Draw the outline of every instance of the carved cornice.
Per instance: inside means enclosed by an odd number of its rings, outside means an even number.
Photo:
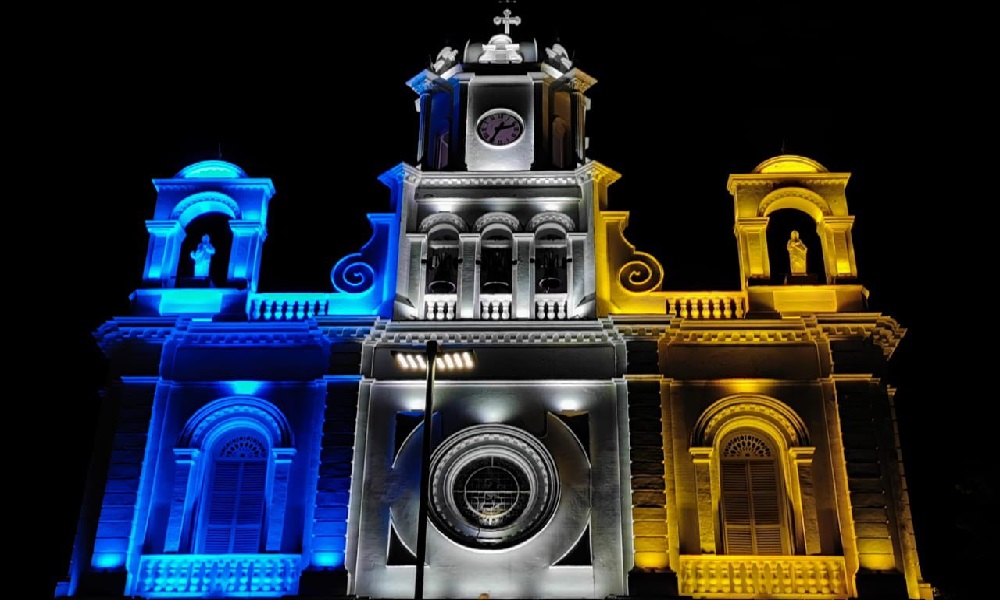
[[[373,331],[373,326],[336,326],[332,327],[321,327],[320,330],[323,336],[332,342],[339,341],[361,341],[370,337]]]
[[[204,191],[210,187],[218,187],[227,191],[252,190],[258,191],[262,189],[274,193],[275,189],[272,181],[268,178],[245,178],[236,179],[230,178],[199,178],[195,179],[176,179],[154,180],[155,191],[162,192],[169,188],[171,191],[188,192]]]
[[[174,338],[179,344],[187,345],[212,346],[287,346],[313,344],[323,341],[324,337],[318,330],[297,332],[285,331],[268,332],[257,330],[241,332],[237,331],[219,332],[178,332]]]
[[[742,345],[801,344],[815,341],[815,336],[808,331],[797,330],[684,330],[677,329],[665,333],[671,343],[725,344]]]
[[[581,179],[581,183],[591,180],[600,183],[604,183],[609,185],[621,178],[621,174],[607,166],[599,162],[591,160],[577,169],[577,174]]]
[[[443,344],[492,345],[589,344],[601,343],[614,344],[623,342],[624,338],[616,331],[597,330],[571,331],[548,330],[544,331],[460,331],[446,332],[434,331],[420,332],[414,331],[394,332],[384,331],[373,331],[368,341],[381,344],[421,345],[433,339]]]
[[[382,173],[378,178],[379,181],[391,189],[395,190],[402,182],[413,183],[418,183],[422,174],[421,171],[406,163],[400,163]]]
[[[850,322],[820,323],[819,328],[826,337],[832,340],[841,339],[869,339],[881,348],[884,357],[888,360],[895,351],[907,330],[901,326],[895,319],[885,316],[880,316],[871,322]]]
[[[557,85],[563,86],[571,89],[576,92],[585,93],[591,87],[598,82],[595,78],[576,68],[572,68],[557,80]]]
[[[670,326],[669,324],[620,324],[616,323],[615,327],[622,336],[634,338],[658,338],[665,335]]]
[[[162,344],[173,335],[175,319],[170,319],[169,324],[153,325],[127,325],[118,320],[111,320],[102,325],[93,334],[99,348],[107,355],[116,344],[127,343]]]
[[[453,87],[448,81],[439,75],[429,70],[425,70],[410,79],[406,84],[415,92],[420,95],[437,90],[446,91],[452,91]]]
[[[563,172],[549,172],[527,173],[520,171],[510,172],[479,172],[474,174],[460,175],[453,173],[439,173],[419,172],[412,175],[413,180],[408,173],[408,181],[412,181],[420,184],[447,187],[492,186],[540,186],[563,185],[578,185],[578,179],[576,175]]]
[[[887,317],[883,317],[876,325],[872,333],[872,341],[881,347],[885,358],[890,359],[906,332],[906,329],[902,327],[894,319]]]
[[[731,174],[727,183],[727,189],[732,194],[736,193],[736,188],[742,186],[773,186],[790,181],[821,184],[846,186],[850,177],[850,173],[769,173],[765,174]]]

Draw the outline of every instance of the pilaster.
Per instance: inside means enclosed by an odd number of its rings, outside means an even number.
[[[274,448],[272,452],[274,475],[272,482],[272,490],[266,543],[265,550],[269,552],[280,552],[288,497],[289,478],[292,460],[296,452],[294,448]]]
[[[184,229],[177,220],[146,220],[146,227],[149,234],[149,239],[146,262],[143,279],[146,284],[162,285],[170,279],[176,271],[180,245],[186,237]]]
[[[262,244],[267,235],[264,224],[258,221],[230,220],[229,225],[233,235],[228,274],[228,282],[245,282],[251,292],[256,291],[261,259]]]
[[[838,278],[852,278],[857,277],[857,269],[851,231],[855,216],[826,216],[823,221],[823,226],[827,241],[824,255],[827,260],[826,268],[827,272]]]
[[[714,451],[713,447],[691,447],[690,451],[695,467],[695,479],[701,554],[717,554],[716,539],[715,512],[713,508],[713,491],[711,463]]]
[[[190,514],[193,504],[192,500],[196,495],[191,492],[191,475],[196,469],[201,451],[194,448],[174,448],[174,477],[171,490],[169,514],[163,552],[172,553],[180,551],[183,534],[183,524],[185,520],[185,515]]]
[[[766,236],[766,230],[768,222],[767,216],[757,218],[742,218],[737,221],[735,229],[740,256],[740,261],[744,285],[751,279],[762,279],[766,280],[770,278],[770,270],[769,257]]]
[[[804,551],[805,555],[817,555],[821,553],[815,493],[813,482],[813,458],[816,451],[815,447],[793,447],[788,450],[794,469],[795,486],[798,492],[800,518],[799,529],[802,533]]]

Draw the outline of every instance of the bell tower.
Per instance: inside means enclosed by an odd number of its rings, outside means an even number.
[[[433,64],[407,83],[419,96],[417,103],[420,120],[417,160],[422,170],[512,171],[527,170],[572,169],[584,163],[586,147],[585,117],[591,103],[584,93],[597,81],[574,67],[565,48],[557,42],[539,52],[537,41],[514,42],[511,27],[521,25],[521,19],[506,9],[493,22],[504,30],[495,34],[485,43],[468,42],[463,52],[449,46],[442,49]]]
[[[443,47],[434,63],[407,83],[418,94],[419,132],[416,168],[404,164],[382,176],[403,211],[395,318],[417,319],[562,320],[596,316],[593,208],[595,165],[586,159],[585,116],[590,104],[585,94],[595,80],[574,67],[565,48],[557,43],[539,53],[537,41],[515,42],[511,29],[522,22],[508,8],[492,22],[502,29],[484,43],[468,42],[461,53],[453,47]]]

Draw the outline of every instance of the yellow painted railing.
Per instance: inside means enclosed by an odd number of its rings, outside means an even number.
[[[684,318],[701,319],[736,319],[743,318],[747,309],[747,302],[745,294],[739,291],[730,291],[726,292],[669,292],[665,293],[667,314]]]
[[[698,598],[800,598],[836,599],[849,597],[848,584],[844,557],[829,556],[733,556],[711,555],[681,555],[678,575],[680,594]]]

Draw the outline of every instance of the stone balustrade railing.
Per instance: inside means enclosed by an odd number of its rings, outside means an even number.
[[[666,310],[667,314],[684,318],[699,319],[739,319],[745,316],[747,309],[747,302],[746,295],[739,291],[728,291],[724,292],[666,292]]]
[[[801,600],[805,598],[828,599],[841,599],[849,596],[845,561],[843,557],[827,556],[771,556],[681,555],[678,573],[680,595],[702,598],[781,598]]]
[[[281,294],[255,294],[250,297],[247,308],[249,319],[253,321],[295,321],[329,314],[330,306],[330,294],[324,293],[310,294],[306,293],[294,294],[285,293]]]
[[[293,594],[297,591],[301,570],[301,556],[296,554],[238,554],[216,555],[194,554],[190,555],[168,554],[164,555],[145,555],[141,557],[133,595],[147,598],[276,597]]]

